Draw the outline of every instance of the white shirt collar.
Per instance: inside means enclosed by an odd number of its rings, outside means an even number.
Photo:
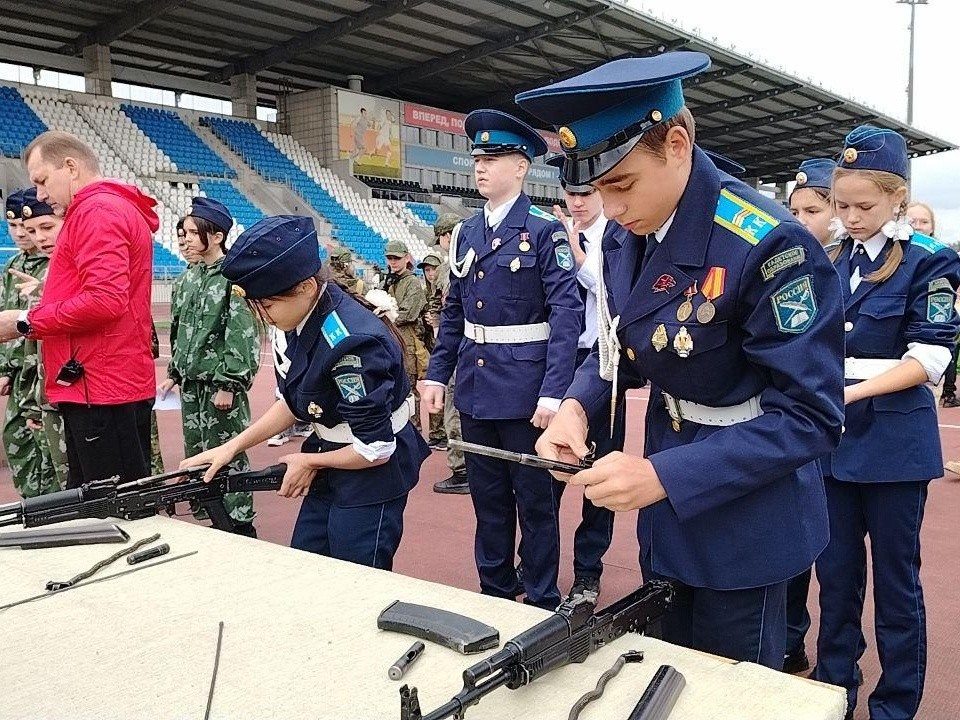
[[[675,218],[678,209],[675,209],[664,223],[654,234],[657,242],[662,243],[663,239],[669,230]]]
[[[483,209],[486,226],[492,228],[496,228],[504,219],[520,196],[520,192],[518,194],[491,211],[489,200]]]
[[[887,243],[888,239],[882,232],[879,232],[867,240],[862,242],[858,240],[854,240],[851,252],[851,258],[860,246],[863,246],[871,262],[875,261]]]
[[[608,220],[601,212],[592,224],[588,227],[582,230],[582,232],[586,239],[586,242],[591,244],[602,239],[603,233],[606,227]]]

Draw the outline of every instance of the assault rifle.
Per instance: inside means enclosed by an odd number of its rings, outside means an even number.
[[[649,624],[664,614],[670,607],[673,597],[673,588],[668,582],[650,581],[617,602],[594,614],[594,603],[580,594],[564,601],[553,615],[505,643],[503,648],[484,660],[466,669],[463,674],[463,689],[451,700],[426,716],[421,712],[416,688],[405,685],[401,688],[401,720],[440,720],[451,716],[459,720],[463,718],[467,708],[477,703],[485,696],[502,685],[514,690],[528,684],[546,673],[568,664],[584,662],[591,652],[629,632],[644,632]]]
[[[0,526],[19,525],[29,528],[83,518],[104,519],[110,517],[132,520],[149,517],[180,502],[186,501],[205,510],[216,529],[232,531],[235,524],[223,505],[223,496],[227,493],[280,489],[287,465],[279,464],[255,471],[232,471],[224,469],[217,473],[209,484],[201,479],[208,466],[189,468],[156,475],[121,484],[116,477],[87,483],[77,488],[39,496],[0,506]]]

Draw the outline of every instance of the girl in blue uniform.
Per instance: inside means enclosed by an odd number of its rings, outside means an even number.
[[[831,222],[834,216],[830,193],[833,171],[837,165],[834,160],[823,158],[815,158],[802,162],[796,176],[796,184],[789,197],[789,207],[791,212],[824,247],[834,243],[834,234],[831,228]]]
[[[868,702],[872,720],[914,718],[922,696],[926,659],[925,613],[920,578],[920,532],[929,481],[941,475],[942,458],[935,405],[930,387],[938,382],[950,360],[959,322],[952,303],[960,280],[960,260],[954,251],[915,231],[906,221],[908,160],[904,139],[893,131],[863,125],[848,134],[833,181],[833,201],[846,233],[831,255],[844,287],[846,344],[845,431],[838,449],[823,460],[830,521],[830,542],[817,562],[821,609],[816,679],[847,688],[849,718],[857,701],[856,663],[862,651],[861,621],[867,566],[864,537],[869,533],[873,576],[876,638],[883,673]]]
[[[286,333],[287,351],[276,367],[281,398],[249,428],[222,446],[185,460],[182,466],[210,463],[208,478],[240,452],[270,438],[299,420],[311,422],[319,439],[319,452],[293,453],[279,459],[288,467],[279,495],[304,498],[291,543],[292,547],[378,568],[390,569],[402,535],[403,514],[408,494],[418,479],[420,466],[429,453],[426,443],[409,422],[413,405],[403,363],[403,350],[393,328],[333,283],[328,283],[320,262],[316,232],[310,217],[281,216],[265,219],[244,232],[228,252],[221,271],[266,323]]]

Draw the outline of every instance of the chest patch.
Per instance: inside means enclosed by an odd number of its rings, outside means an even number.
[[[335,377],[335,381],[342,396],[347,402],[353,404],[367,395],[362,376],[357,373],[347,373]]]
[[[322,324],[321,331],[324,338],[330,347],[333,348],[340,342],[350,336],[349,332],[335,311],[329,314]]]
[[[818,312],[818,307],[810,275],[806,275],[787,284],[771,296],[774,315],[778,329],[782,332],[792,334],[801,334],[810,328]]]

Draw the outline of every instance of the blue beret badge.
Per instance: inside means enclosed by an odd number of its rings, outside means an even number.
[[[809,274],[787,284],[770,297],[777,326],[781,332],[792,334],[801,334],[810,328],[818,312],[818,307],[812,284],[812,278]]]

